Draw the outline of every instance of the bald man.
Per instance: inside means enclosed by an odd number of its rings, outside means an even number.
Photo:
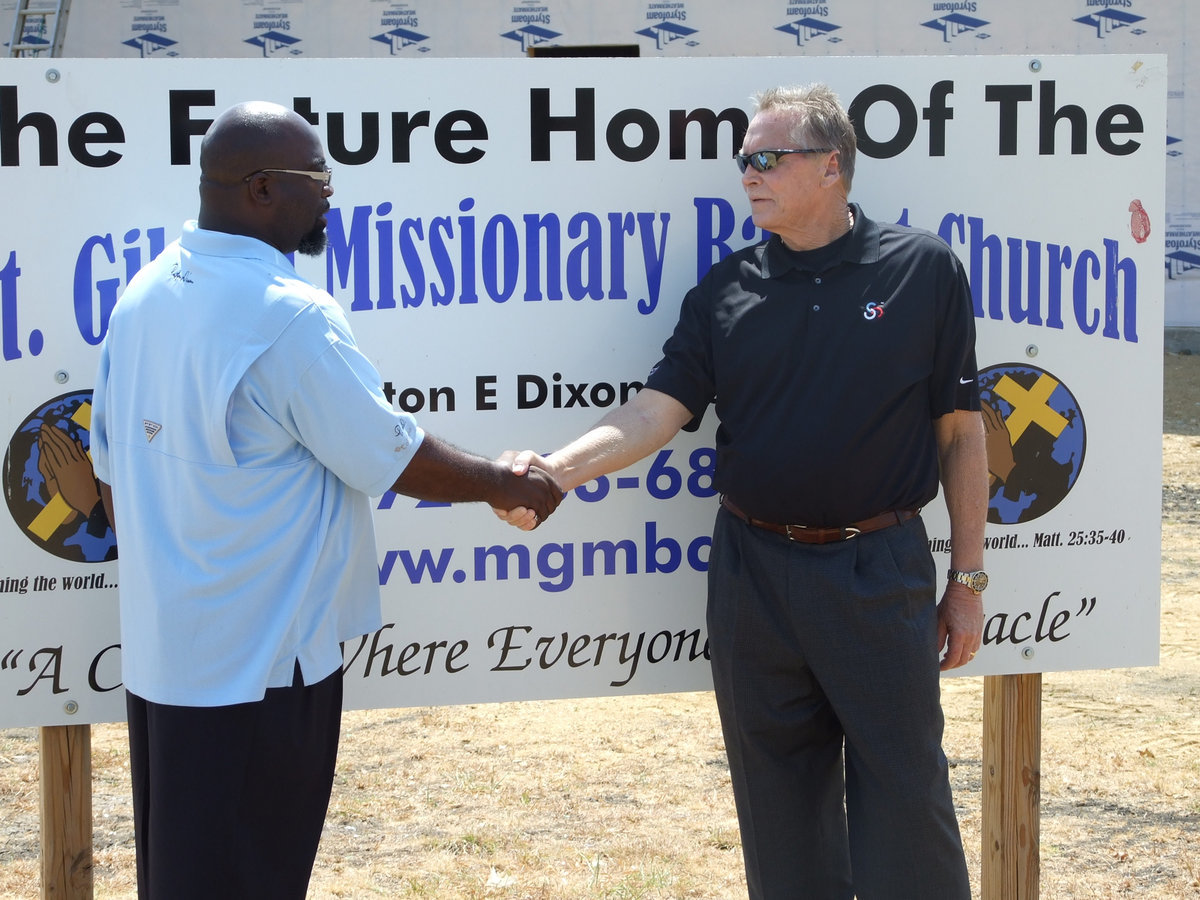
[[[436,502],[483,501],[502,509],[527,506],[545,519],[562,498],[553,480],[539,472],[516,476],[507,465],[463,452],[434,437],[384,399],[378,373],[356,347],[346,316],[329,294],[299,277],[285,253],[321,254],[332,181],[320,140],[304,118],[278,105],[255,101],[234,106],[216,119],[201,144],[200,216],[131,282],[112,314],[95,383],[91,447],[104,501],[118,533],[123,677],[127,693],[140,900],[305,897],[331,790],[339,733],[342,693],[341,642],[381,628],[380,597],[370,498],[388,490]]]

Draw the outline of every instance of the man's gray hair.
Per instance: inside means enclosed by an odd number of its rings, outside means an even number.
[[[757,112],[782,111],[791,115],[793,120],[788,134],[799,147],[828,147],[838,152],[840,172],[848,195],[853,179],[856,154],[856,137],[853,125],[835,93],[825,84],[816,83],[804,86],[775,87],[761,92],[754,97]]]

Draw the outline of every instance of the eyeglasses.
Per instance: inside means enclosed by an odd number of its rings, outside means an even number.
[[[786,149],[762,150],[747,154],[735,154],[735,159],[739,168],[740,172],[744,173],[748,165],[758,172],[766,172],[779,165],[781,157],[790,154],[815,154],[832,152],[832,148],[805,148],[801,149]]]
[[[331,185],[332,171],[328,168],[321,171],[299,170],[273,168],[264,168],[251,173],[244,178],[242,182],[247,182],[257,175],[263,173],[269,173],[292,174],[304,176],[321,183],[322,187]]]

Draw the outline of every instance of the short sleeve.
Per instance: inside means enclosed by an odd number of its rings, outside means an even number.
[[[425,434],[410,414],[395,410],[383,394],[379,373],[357,346],[340,309],[331,301],[311,304],[289,324],[247,369],[231,398],[226,427],[238,465],[289,465],[311,456],[351,488],[378,497],[392,486],[419,448]]]
[[[355,345],[338,340],[331,344],[302,375],[288,405],[288,412],[298,440],[324,465],[350,486],[371,496],[379,496],[389,489],[418,450],[425,434],[412,415],[393,409],[381,390],[377,371]]]
[[[705,410],[715,397],[715,383],[712,346],[710,275],[688,292],[681,306],[679,318],[672,334],[664,344],[662,357],[651,370],[646,381],[646,387],[666,394],[677,400],[692,413],[695,421],[703,417]]]
[[[961,262],[949,248],[945,248],[942,263],[944,272],[938,283],[944,285],[935,307],[936,348],[933,373],[930,382],[930,404],[932,419],[959,410],[980,410],[974,306],[967,276]]]

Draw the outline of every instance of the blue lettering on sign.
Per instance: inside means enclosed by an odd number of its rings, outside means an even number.
[[[937,233],[952,247],[964,247],[976,317],[1063,330],[1069,321],[1083,334],[1138,343],[1137,322],[1138,272],[1134,259],[1122,255],[1118,239],[1102,238],[1102,249],[1074,248],[1070,245],[989,233],[983,218],[951,213],[944,216]],[[1007,293],[1001,286],[1007,274]]]
[[[143,266],[161,253],[165,246],[165,229],[159,227],[146,229],[144,240],[140,229],[134,228],[127,231],[123,238],[124,248],[121,254],[125,265],[118,264],[113,234],[93,235],[86,239],[76,259],[73,283],[73,301],[76,323],[80,334],[88,344],[98,345],[106,334],[109,318],[120,292]],[[111,277],[100,277],[100,273],[107,273]]]
[[[474,214],[475,198],[462,199],[458,216],[392,219],[393,205],[389,202],[349,210],[331,209],[328,215],[327,289],[334,294],[349,291],[351,311],[478,303],[482,298],[501,304],[517,297],[523,302],[630,299],[626,283],[627,271],[643,273],[647,292],[635,302],[639,312],[648,316],[659,304],[670,212],[629,211],[579,212],[565,218],[554,213],[527,213],[518,218],[499,212],[485,219]],[[406,280],[397,284],[396,251]]]
[[[398,581],[412,585],[475,582],[498,582],[535,579],[542,592],[557,593],[569,590],[577,577],[673,573],[682,567],[700,573],[707,572],[711,538],[708,534],[682,539],[659,533],[658,522],[644,522],[643,533],[636,539],[605,539],[577,542],[548,542],[535,546],[519,542],[508,545],[475,546],[470,553],[470,562],[461,567],[455,566],[455,548],[386,549],[379,567],[380,586]]]

